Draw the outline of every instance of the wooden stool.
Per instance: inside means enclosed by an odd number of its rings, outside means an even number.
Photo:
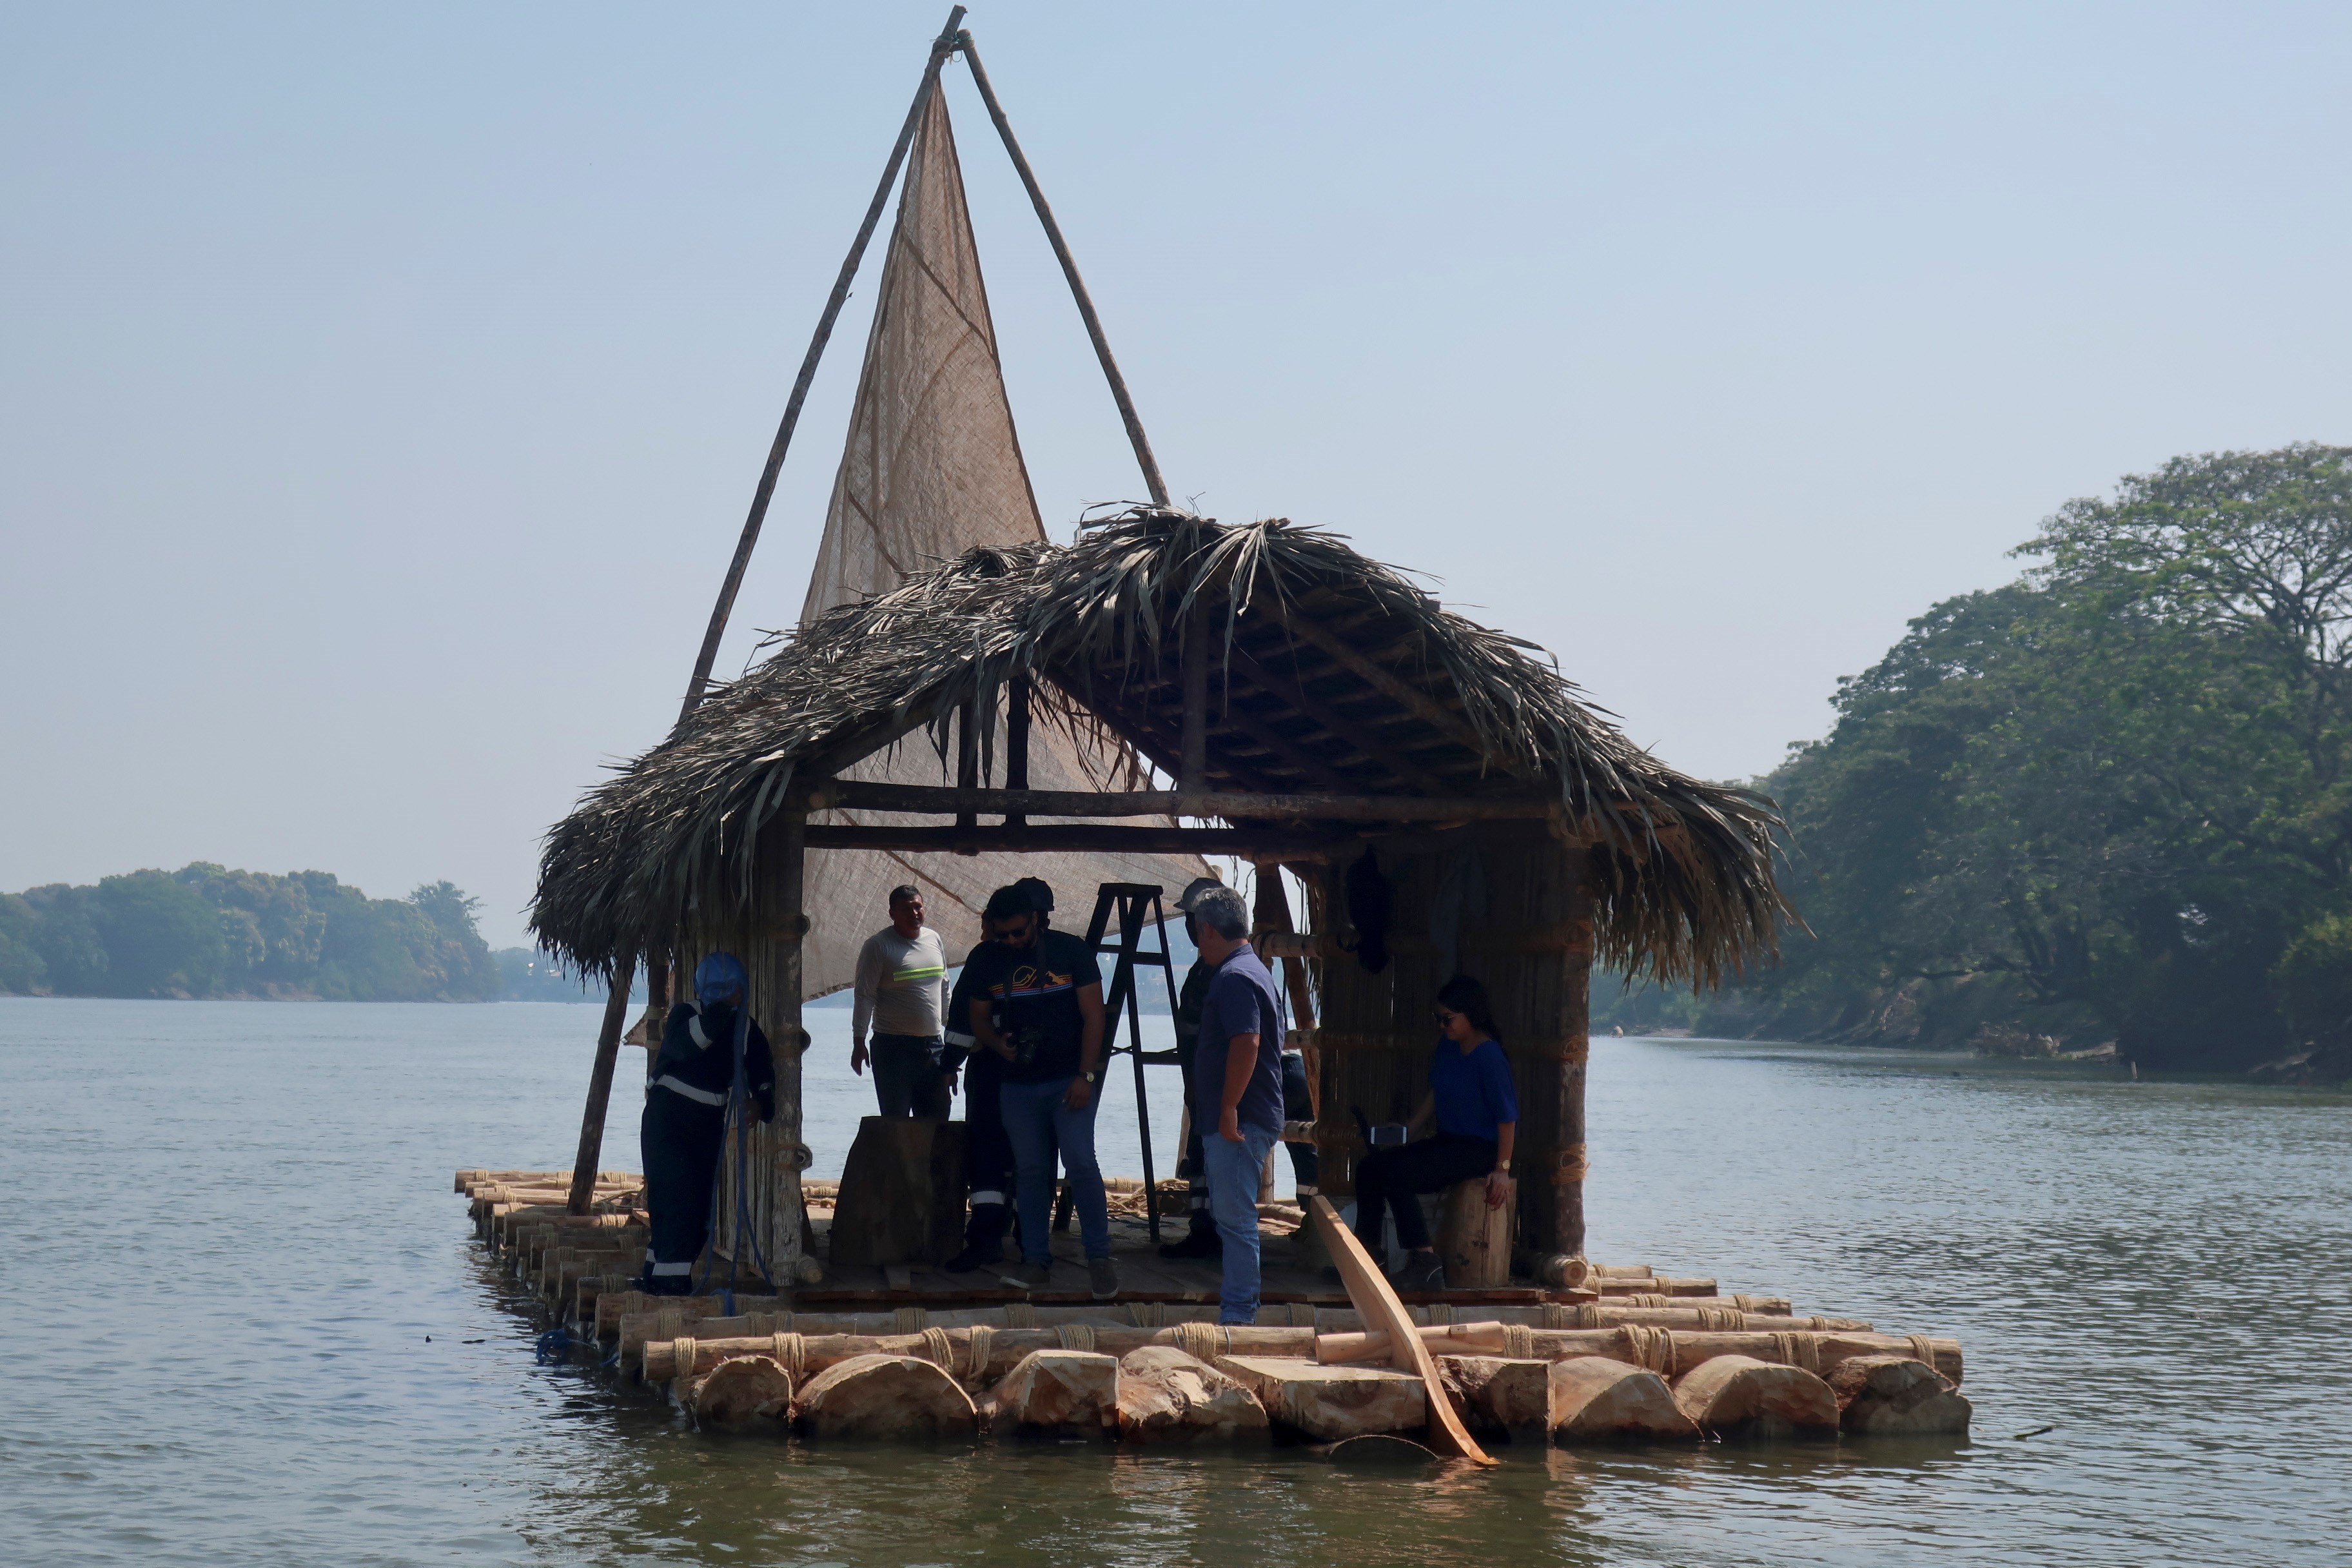
[[[1499,1208],[1487,1205],[1486,1177],[1454,1184],[1445,1193],[1435,1242],[1449,1289],[1501,1287],[1509,1284],[1511,1250],[1516,1217],[1516,1194]]]
[[[963,1160],[965,1123],[936,1119],[863,1117],[841,1179],[830,1236],[830,1261],[835,1265],[938,1264],[953,1256],[961,1247],[964,1215]]]

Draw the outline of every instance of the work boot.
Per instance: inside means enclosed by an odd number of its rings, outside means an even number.
[[[1029,1263],[1024,1261],[999,1270],[999,1277],[1004,1283],[1024,1289],[1043,1289],[1050,1282],[1051,1273],[1049,1265]]]
[[[1160,1246],[1159,1256],[1171,1259],[1203,1259],[1222,1258],[1222,1238],[1212,1223],[1206,1224],[1195,1223],[1181,1240]]]
[[[1004,1234],[1011,1221],[1006,1205],[999,1204],[973,1205],[966,1233],[966,1244],[961,1251],[943,1266],[950,1273],[968,1273],[1003,1261]]]
[[[1106,1256],[1087,1259],[1090,1292],[1095,1300],[1110,1300],[1116,1298],[1119,1289],[1119,1280],[1117,1269],[1111,1258]]]
[[[1439,1293],[1446,1289],[1444,1266],[1433,1249],[1411,1251],[1391,1279],[1391,1287],[1399,1293]]]

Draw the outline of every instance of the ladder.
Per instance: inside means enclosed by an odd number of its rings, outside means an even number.
[[[1138,967],[1157,967],[1163,973],[1171,1020],[1177,1007],[1177,989],[1158,884],[1102,883],[1085,939],[1091,953],[1114,955],[1115,964],[1105,999],[1103,1075],[1107,1081],[1110,1058],[1123,1053],[1132,1059],[1150,1237],[1156,1244],[1160,1238],[1160,1214],[1144,1070],[1146,1064],[1177,1064],[1175,1050],[1147,1051],[1143,1048],[1137,987]],[[1072,1200],[1066,1187],[1055,1222],[1056,1230],[1068,1226]],[[1155,952],[1143,947],[1147,918],[1159,943]],[[1128,1044],[1118,1044],[1122,1011],[1128,1023]],[[1119,928],[1115,939],[1106,940],[1114,915]]]

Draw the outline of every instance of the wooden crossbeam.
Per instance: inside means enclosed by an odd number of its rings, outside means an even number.
[[[1560,805],[1555,796],[1522,793],[1505,796],[1416,796],[1339,794],[1161,791],[1097,792],[950,787],[835,779],[816,787],[810,795],[810,808],[956,815],[993,814],[1073,817],[1122,817],[1162,816],[1241,819],[1423,822],[1543,818]]]

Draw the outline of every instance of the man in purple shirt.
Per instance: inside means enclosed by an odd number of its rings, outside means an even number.
[[[1263,1167],[1280,1134],[1284,1108],[1282,1067],[1283,1014],[1273,977],[1248,942],[1249,909],[1237,889],[1220,888],[1207,890],[1192,904],[1202,960],[1215,966],[1202,1005],[1191,1110],[1196,1125],[1202,1127],[1212,1206],[1223,1249],[1219,1322],[1248,1325],[1255,1319],[1260,1288],[1260,1235],[1256,1202]]]

